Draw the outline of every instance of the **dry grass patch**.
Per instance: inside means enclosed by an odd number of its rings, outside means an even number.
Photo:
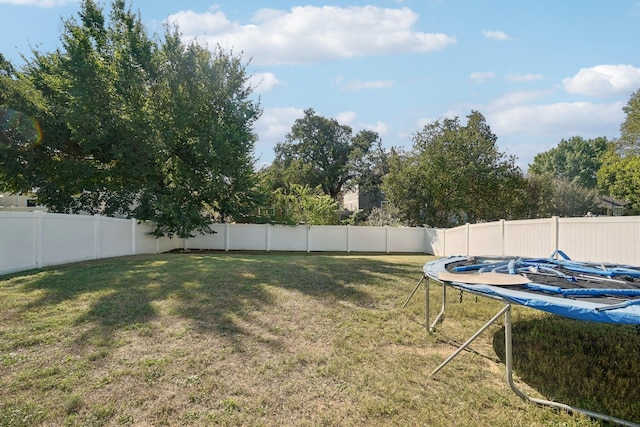
[[[6,276],[0,280],[0,425],[15,426],[48,425],[374,425],[598,425],[583,417],[575,417],[523,402],[505,384],[500,324],[492,328],[473,345],[475,352],[464,353],[433,380],[427,376],[454,349],[447,341],[466,338],[497,310],[495,305],[470,301],[455,305],[458,295],[452,295],[451,309],[441,333],[431,336],[423,328],[424,306],[418,293],[404,311],[400,308],[419,277],[427,256],[242,253],[193,253],[143,256],[89,262]],[[561,393],[571,384],[558,387],[532,368],[546,357],[539,341],[559,339],[553,333],[560,326],[552,326],[545,333],[535,332],[538,342],[515,342],[517,358],[532,357],[515,368],[537,393]],[[610,395],[604,400],[597,396],[591,409],[612,409],[620,417],[637,407]],[[540,316],[530,311],[516,311],[514,327],[521,337],[537,324]],[[547,358],[559,371],[562,357]],[[432,293],[434,308],[438,303],[437,287]],[[614,373],[605,378],[622,385]],[[634,349],[626,344],[620,352]]]

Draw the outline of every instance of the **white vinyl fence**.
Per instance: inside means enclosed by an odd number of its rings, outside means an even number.
[[[501,221],[483,224],[467,225],[445,230],[436,230],[437,237],[433,244],[437,255],[502,255],[532,257],[548,257],[556,250],[562,250],[572,259],[580,261],[607,262],[640,265],[640,216],[621,216],[619,217],[551,218],[536,220],[510,221]]]
[[[290,226],[262,224],[213,224],[212,229],[217,233],[189,238],[185,245],[190,249],[277,251],[336,252],[422,253],[433,253],[430,244],[430,229],[422,228],[398,227],[327,226],[310,226],[306,225]]]
[[[263,224],[212,224],[215,234],[202,235],[186,240],[181,239],[157,238],[148,234],[154,229],[152,224],[139,222],[134,219],[120,219],[97,216],[53,214],[42,212],[0,212],[0,275],[46,266],[93,259],[149,253],[158,253],[176,249],[196,249],[260,251],[353,252],[397,253],[422,253],[440,256],[457,255],[507,255],[533,257],[548,257],[558,248],[575,260],[610,262],[640,265],[640,217],[553,218],[521,221],[501,221],[463,226],[449,229],[394,227],[324,226],[283,226]]]
[[[245,250],[254,251],[361,252],[433,253],[429,243],[429,229],[420,228],[327,226],[283,226],[247,224],[212,224],[215,234],[202,235],[186,240],[181,239],[157,238],[149,234],[153,229],[153,224],[141,223],[134,219],[121,219],[98,216],[54,214],[39,212],[0,212],[0,275],[35,268],[93,259],[149,253],[158,253],[176,249]]]
[[[151,224],[139,223],[135,220],[121,219],[98,216],[54,214],[38,212],[0,212],[0,275],[8,273],[59,264],[95,259],[138,254],[164,252],[181,246],[183,240],[163,238],[157,239],[148,233],[154,229]]]

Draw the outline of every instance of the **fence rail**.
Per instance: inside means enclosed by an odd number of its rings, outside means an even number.
[[[39,211],[35,212],[0,212],[0,275],[29,269],[92,259],[150,253],[158,253],[180,248],[221,250],[335,252],[418,253],[441,256],[454,255],[506,255],[536,257],[546,257],[559,248],[576,260],[624,263],[632,265],[640,265],[640,217],[553,218],[518,221],[501,221],[442,229],[398,227],[318,226],[285,226],[262,224],[212,224],[215,234],[203,235],[188,239],[155,238],[149,234],[153,229],[153,224],[140,222],[134,219],[120,219],[97,216],[53,214]]]

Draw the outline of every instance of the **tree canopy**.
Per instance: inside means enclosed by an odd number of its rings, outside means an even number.
[[[629,154],[640,155],[640,89],[631,95],[631,96],[627,104],[623,109],[626,115],[625,121],[622,124],[620,129],[621,133],[618,143],[618,150]]]
[[[340,193],[350,185],[357,185],[359,177],[372,177],[366,173],[371,170],[373,156],[381,154],[379,135],[372,131],[363,130],[354,136],[351,127],[340,124],[337,120],[320,116],[312,109],[306,109],[303,117],[295,121],[284,142],[278,143],[275,148],[275,158],[271,166],[261,172],[275,188],[284,188],[287,192],[292,183],[313,188],[319,187],[335,201]]]
[[[596,175],[602,164],[602,157],[611,144],[606,138],[602,137],[586,140],[579,136],[575,136],[567,140],[562,139],[556,147],[548,151],[537,154],[529,168],[529,173],[540,175],[549,174],[555,178],[579,185],[586,188],[596,188],[597,184]]]
[[[156,235],[188,237],[194,231],[210,231],[209,224],[213,219],[240,218],[253,209],[256,196],[253,168],[254,123],[261,114],[259,104],[250,98],[252,92],[242,59],[219,48],[212,52],[197,44],[183,44],[177,28],[166,27],[162,42],[151,40],[139,17],[127,7],[124,0],[114,0],[108,19],[93,0],[83,0],[78,18],[65,20],[61,39],[63,48],[52,53],[33,52],[35,57],[21,73],[15,73],[3,62],[0,85],[13,87],[11,95],[0,99],[0,107],[20,110],[37,120],[42,130],[42,138],[36,143],[27,144],[4,131],[0,165],[4,171],[23,171],[23,174],[5,173],[1,178],[8,190],[16,192],[36,191],[39,202],[55,212],[83,212],[132,217],[156,222]]]
[[[623,109],[627,116],[621,126],[621,135],[615,146],[608,150],[603,159],[603,164],[597,174],[598,185],[601,190],[615,197],[629,202],[627,212],[635,214],[640,213],[640,89],[630,96],[630,100]]]
[[[496,144],[497,138],[491,131],[484,117],[476,110],[467,116],[467,125],[462,125],[458,117],[434,122],[425,126],[423,130],[413,136],[413,150],[407,153],[392,151],[389,160],[389,172],[384,180],[383,189],[392,204],[396,206],[410,225],[426,225],[440,227],[454,226],[467,222],[485,221],[516,217],[522,212],[522,196],[527,185],[519,168],[515,164],[515,158],[506,156],[498,150]]]

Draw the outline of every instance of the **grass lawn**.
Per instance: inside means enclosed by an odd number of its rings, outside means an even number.
[[[424,329],[424,291],[418,292],[404,310],[401,306],[421,276],[421,266],[431,258],[423,255],[390,255],[191,252],[108,259],[31,271],[0,277],[0,426],[63,425],[159,425],[434,426],[596,426],[593,420],[525,402],[512,392],[505,381],[503,329],[500,322],[489,328],[477,341],[431,380],[427,375],[456,349],[451,343],[463,342],[500,309],[501,303],[465,294],[451,293],[446,319],[433,336]],[[640,423],[640,336],[634,327],[576,322],[521,307],[513,307],[514,367],[518,384],[526,393]],[[432,313],[439,307],[441,292],[439,286],[431,286]]]

